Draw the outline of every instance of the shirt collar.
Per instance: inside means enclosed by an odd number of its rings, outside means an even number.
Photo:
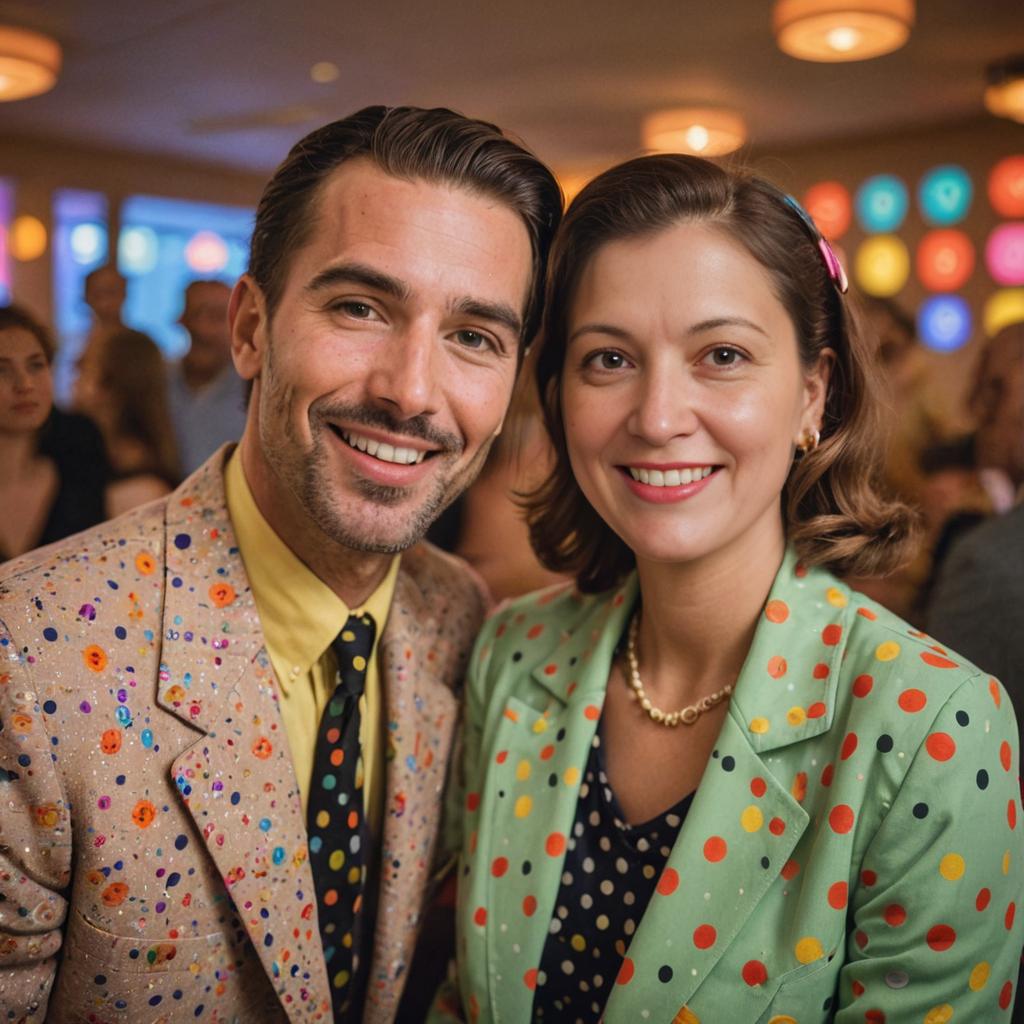
[[[351,613],[370,612],[377,626],[372,657],[386,621],[394,591],[400,559],[395,555],[382,582],[359,608],[349,609],[345,602],[296,556],[272,528],[257,507],[245,476],[238,447],[229,459],[225,474],[226,500],[268,648],[290,667],[294,675],[307,674],[334,639]],[[288,679],[279,681],[286,687]]]

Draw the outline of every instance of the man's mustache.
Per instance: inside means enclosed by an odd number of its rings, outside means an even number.
[[[464,447],[462,438],[451,432],[439,430],[425,415],[399,420],[382,408],[325,402],[313,402],[310,411],[312,416],[326,421],[343,422],[352,426],[359,425],[380,429],[394,435],[407,437],[425,442],[448,454],[460,454]]]

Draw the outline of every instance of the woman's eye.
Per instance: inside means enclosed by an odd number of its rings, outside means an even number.
[[[719,347],[712,350],[709,354],[711,360],[714,365],[725,367],[736,365],[741,358],[741,354],[735,349],[728,347]]]
[[[626,365],[625,357],[620,353],[613,351],[602,351],[592,356],[590,362],[599,368],[605,370],[616,370],[621,368]]]

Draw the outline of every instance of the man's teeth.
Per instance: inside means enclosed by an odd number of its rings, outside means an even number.
[[[713,470],[713,466],[705,466],[666,471],[642,469],[629,467],[629,471],[634,480],[642,483],[660,487],[673,487],[693,483],[708,476]]]
[[[427,453],[423,451],[405,447],[398,447],[362,436],[349,431],[341,431],[341,436],[349,445],[378,459],[386,462],[410,465],[420,463]]]

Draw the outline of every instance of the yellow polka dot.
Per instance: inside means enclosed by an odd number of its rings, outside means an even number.
[[[799,1024],[794,1017],[787,1015],[774,1015],[768,1022],[768,1024]]]
[[[1002,872],[1004,876],[1008,875],[1010,870],[1010,850],[1005,850],[1002,860]]]
[[[759,716],[752,719],[750,722],[748,727],[750,731],[756,734],[763,734],[769,732],[770,724],[768,719]]]
[[[842,608],[847,606],[848,600],[845,594],[835,587],[830,587],[826,593],[826,598],[829,604],[838,608]]]
[[[534,723],[531,730],[537,735],[546,731],[548,727],[548,721],[544,718],[539,718]]]
[[[700,1020],[695,1013],[686,1006],[682,1006],[673,1019],[672,1024],[700,1024]]]
[[[746,808],[741,814],[740,821],[741,825],[746,832],[751,833],[758,831],[763,826],[763,815],[761,811],[757,806],[751,805]]]
[[[583,936],[579,934],[574,934],[571,940],[571,945],[574,950],[578,952],[583,952],[586,948],[586,942]]]
[[[806,720],[806,712],[802,707],[794,706],[787,713],[787,721],[792,726],[801,726]]]
[[[351,949],[353,942],[353,937],[351,932],[347,932],[343,937],[341,941],[343,947],[347,949]]]
[[[808,936],[800,939],[795,946],[795,955],[798,961],[802,964],[807,964],[815,961],[823,957],[824,953],[823,949],[818,939],[814,937]]]
[[[980,961],[972,970],[969,977],[969,986],[972,991],[978,991],[984,987],[988,982],[991,970],[990,964],[985,961]]]
[[[345,853],[341,850],[334,850],[329,857],[329,866],[331,870],[340,870],[345,861]]]
[[[316,820],[316,825],[320,828],[324,828],[330,823],[330,813],[326,810],[321,810],[317,813]]]
[[[648,879],[653,878],[656,873],[656,870],[653,865],[649,864],[645,864],[642,869],[642,873],[644,877]]]
[[[947,880],[953,881],[958,879],[964,874],[965,864],[963,857],[958,854],[951,853],[946,855],[941,859],[939,867],[940,874]]]
[[[525,818],[531,813],[532,807],[532,798],[527,795],[522,795],[516,801],[514,807],[514,813],[517,818]]]
[[[524,781],[529,778],[531,771],[531,767],[529,761],[524,759],[519,762],[516,771],[516,778],[521,781]]]
[[[344,630],[341,635],[342,641],[350,643],[356,640],[354,632],[350,630]]]
[[[366,663],[366,658],[361,655],[358,655],[353,658],[352,664],[354,669],[361,672],[365,670],[367,662]]]
[[[567,768],[563,775],[563,780],[565,784],[571,786],[576,784],[580,777],[580,772],[578,768],[574,766]]]
[[[348,970],[341,970],[334,976],[333,983],[335,988],[342,988],[348,981],[350,976]]]
[[[360,870],[358,866],[353,866],[348,873],[348,882],[353,885],[358,883],[360,880]]]
[[[943,1004],[930,1009],[924,1018],[924,1024],[946,1024],[953,1018],[954,1012],[953,1007],[948,1004]]]
[[[875,653],[876,659],[883,662],[889,661],[895,659],[899,654],[901,649],[899,643],[892,641],[885,641],[877,646]]]

